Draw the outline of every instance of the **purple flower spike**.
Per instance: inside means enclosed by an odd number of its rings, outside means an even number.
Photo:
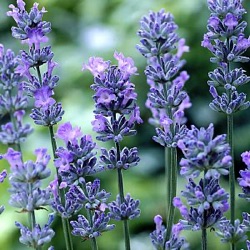
[[[22,40],[30,45],[35,44],[36,49],[40,49],[40,43],[43,42],[47,42],[47,38],[48,39],[45,35],[51,31],[51,24],[45,21],[42,21],[43,15],[46,11],[43,7],[40,11],[38,8],[38,3],[34,3],[34,4],[29,13],[25,10],[25,3],[21,0],[17,0],[17,7],[11,4],[9,7],[13,10],[7,12],[7,16],[12,16],[15,21],[16,22],[18,27],[12,27],[12,35],[14,38]]]
[[[247,25],[246,21],[242,21],[242,15],[246,12],[242,5],[242,1],[234,0],[228,1],[208,0],[208,7],[211,12],[207,27],[208,32],[205,34],[201,45],[211,51],[213,55],[210,60],[213,63],[217,64],[217,68],[213,72],[209,72],[209,78],[208,85],[210,85],[210,92],[214,100],[210,104],[210,108],[217,112],[222,112],[228,114],[234,113],[248,108],[250,104],[246,99],[246,95],[243,93],[238,93],[236,88],[240,85],[247,84],[250,80],[250,78],[246,76],[241,68],[234,68],[231,66],[233,62],[241,62],[242,63],[249,62],[249,57],[242,55],[250,46],[250,38],[245,38],[244,31]],[[217,92],[216,87],[223,86],[221,94]]]

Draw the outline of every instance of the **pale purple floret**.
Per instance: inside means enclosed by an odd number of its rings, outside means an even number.
[[[180,237],[180,233],[183,229],[183,226],[179,223],[175,224],[172,228],[172,232],[171,236],[169,240],[165,242],[166,233],[166,229],[164,225],[162,224],[163,222],[163,218],[159,215],[154,216],[154,221],[156,226],[156,230],[155,230],[151,233],[150,234],[150,238],[153,245],[155,249],[160,250],[184,249],[188,249],[188,245],[183,237]]]
[[[81,128],[76,126],[74,129],[70,122],[65,122],[67,123],[60,124],[55,135],[57,137],[64,141],[66,145],[69,142],[73,143],[71,144],[76,144],[79,138],[81,138],[83,134],[82,135]]]

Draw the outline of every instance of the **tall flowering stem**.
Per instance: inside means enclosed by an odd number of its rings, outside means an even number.
[[[241,0],[226,1],[208,0],[208,7],[211,12],[207,27],[208,31],[204,36],[202,43],[202,46],[207,48],[212,52],[213,56],[210,61],[217,64],[219,67],[212,72],[209,72],[209,79],[208,83],[213,100],[210,104],[211,108],[216,111],[225,113],[227,116],[227,123],[228,141],[232,150],[232,158],[233,156],[234,141],[233,136],[233,117],[234,113],[248,108],[250,104],[246,99],[246,93],[239,93],[237,89],[242,85],[248,83],[250,79],[242,68],[232,68],[234,62],[241,63],[248,62],[249,58],[241,55],[250,47],[250,38],[245,38],[244,31],[247,25],[246,21],[242,21],[242,15],[246,13]],[[234,225],[235,217],[235,177],[234,162],[230,170],[230,200],[231,224]],[[232,244],[232,249],[236,249],[233,243]],[[219,88],[223,94],[218,93]]]
[[[232,166],[232,158],[230,155],[230,149],[229,145],[226,141],[226,136],[225,134],[214,137],[214,128],[212,123],[207,129],[204,128],[198,129],[193,125],[184,138],[178,142],[178,147],[181,149],[184,156],[180,162],[181,169],[180,174],[190,178],[185,190],[180,194],[187,199],[187,203],[190,207],[190,209],[182,203],[181,199],[177,197],[174,198],[174,206],[178,208],[183,218],[180,222],[186,230],[202,230],[202,248],[203,250],[207,249],[207,229],[211,227],[215,227],[223,217],[223,213],[229,209],[228,199],[229,195],[219,184],[219,179],[221,175],[228,175],[230,167]],[[194,179],[198,177],[202,172],[204,177],[197,184],[195,183]]]
[[[54,155],[55,155],[56,145],[53,136],[53,126],[60,121],[64,112],[60,103],[56,102],[53,97],[54,92],[53,90],[59,79],[57,76],[53,76],[52,72],[56,64],[52,59],[53,57],[53,53],[50,46],[42,47],[41,49],[41,44],[48,42],[48,37],[46,36],[51,30],[51,23],[42,20],[43,15],[47,11],[43,7],[40,11],[36,2],[28,13],[25,8],[25,2],[22,0],[17,0],[17,7],[10,5],[11,11],[7,12],[7,15],[13,17],[18,27],[12,27],[12,33],[13,37],[20,40],[24,43],[27,43],[29,47],[29,52],[23,51],[22,50],[19,65],[19,73],[27,79],[23,84],[23,89],[27,91],[29,95],[34,98],[34,107],[30,116],[37,125],[49,126],[52,145]],[[66,245],[67,250],[73,249],[70,232],[69,223],[66,219],[62,218],[62,222]],[[40,71],[40,66],[47,63],[47,71],[42,75]],[[35,69],[37,74],[37,78],[33,73],[33,69]],[[61,191],[61,199],[63,199],[63,195]]]
[[[107,169],[117,169],[119,195],[116,200],[109,204],[110,216],[116,220],[122,220],[123,222],[125,245],[126,250],[130,250],[130,236],[128,220],[136,218],[140,215],[139,204],[139,200],[133,200],[129,194],[125,196],[124,192],[123,175],[123,171],[137,165],[139,161],[138,153],[136,148],[129,149],[128,147],[121,148],[120,143],[125,136],[132,136],[136,134],[134,127],[136,123],[141,123],[139,108],[136,103],[137,94],[135,93],[134,84],[130,82],[130,78],[137,70],[132,59],[124,57],[122,53],[115,52],[114,57],[118,62],[118,66],[111,65],[109,61],[105,61],[101,58],[97,57],[90,58],[88,64],[84,64],[83,69],[87,69],[94,75],[94,83],[90,86],[95,92],[93,98],[95,102],[95,119],[92,123],[94,131],[98,132],[97,140],[105,142],[111,140],[114,142],[114,147],[109,150],[101,148],[100,164]]]
[[[181,59],[183,53],[189,51],[189,47],[185,45],[185,40],[178,37],[176,31],[178,27],[175,23],[172,15],[162,10],[158,12],[152,12],[141,18],[141,27],[138,33],[141,44],[136,47],[142,55],[147,58],[147,66],[145,72],[150,88],[146,105],[152,112],[152,118],[148,121],[156,127],[156,134],[153,138],[156,142],[165,147],[165,168],[167,196],[167,225],[165,238],[165,242],[170,241],[174,216],[174,207],[172,203],[173,199],[176,195],[177,181],[177,154],[176,147],[178,140],[182,138],[186,133],[184,109],[191,107],[188,95],[183,89],[185,83],[189,77],[186,71],[180,71],[186,61]]]

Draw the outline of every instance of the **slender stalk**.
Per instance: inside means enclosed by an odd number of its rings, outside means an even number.
[[[233,114],[229,114],[228,116],[227,114],[227,130],[228,142],[230,146],[231,150],[232,161],[232,165],[230,169],[229,177],[230,189],[230,213],[231,211],[230,218],[231,224],[234,225],[235,217],[235,178],[234,159],[234,149],[233,130]],[[235,250],[235,244],[233,243],[231,243],[231,249],[234,250]]]
[[[165,242],[169,240],[171,236],[172,226],[173,226],[174,218],[175,207],[174,207],[172,202],[174,197],[176,196],[177,184],[177,152],[176,148],[171,148],[171,162],[170,167],[171,169],[170,174],[171,172],[170,181],[170,195],[169,199],[170,205],[169,203],[169,208],[167,220],[167,230],[166,235]]]
[[[123,179],[122,170],[120,169],[117,170],[118,178],[118,185],[119,193],[121,202],[122,204],[125,200],[124,195],[124,190]],[[130,250],[130,238],[129,229],[128,220],[123,220],[123,228],[124,232],[125,248],[126,250]],[[119,143],[116,143],[117,156],[117,160],[120,160],[120,147]]]
[[[206,215],[207,211],[205,210],[204,209],[203,214],[204,226],[202,228],[202,250],[207,250],[207,230],[206,232],[207,219]],[[206,187],[207,185],[207,181],[205,177],[206,176],[207,170],[204,170],[203,182],[203,186]]]
[[[98,247],[97,242],[95,237],[94,237],[90,239],[91,243],[91,249],[94,250],[98,250]],[[90,223],[91,227],[93,226],[92,215],[91,210],[87,209],[87,216]]]
[[[73,244],[71,235],[70,231],[69,220],[61,217],[62,224],[64,236],[66,246],[66,250],[73,250]],[[51,140],[52,148],[54,159],[56,158],[56,154],[55,154],[57,147],[56,142],[54,136],[53,126],[49,126],[49,131]],[[60,196],[62,202],[63,200],[64,202],[64,192],[63,190],[58,188],[58,192]],[[58,169],[57,172],[58,183],[60,186],[61,178],[60,180],[60,175],[58,175]]]
[[[165,147],[165,173],[166,189],[167,205],[166,214],[166,218],[168,218],[169,211],[169,207],[171,203],[171,192],[170,194],[171,186],[171,169],[172,171],[171,164],[171,149],[167,147]]]
[[[29,225],[32,230],[33,230],[36,224],[35,212],[33,211],[29,211],[28,214]],[[28,183],[29,191],[29,195],[33,196],[32,195],[32,183]]]
[[[233,114],[227,114],[227,139],[231,149],[232,165],[230,169],[229,175],[230,195],[230,221],[233,226],[234,226],[235,218],[235,178],[234,159],[234,148],[233,129]],[[230,61],[227,61],[227,73],[231,72],[230,71],[231,63]],[[227,91],[227,95],[229,99],[230,101],[231,99],[232,90],[230,89],[228,90]],[[227,47],[228,48],[230,48],[230,39],[228,38],[226,39]],[[235,244],[233,243],[231,243],[231,250],[235,250]]]
[[[207,232],[206,228],[202,228],[202,250],[207,250]]]

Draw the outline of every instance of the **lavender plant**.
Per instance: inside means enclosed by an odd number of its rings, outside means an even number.
[[[232,156],[234,159],[233,118],[233,114],[241,110],[247,109],[250,105],[249,101],[246,101],[246,94],[237,92],[239,87],[249,82],[250,78],[245,73],[244,69],[235,67],[233,63],[241,63],[248,62],[250,59],[242,54],[250,47],[250,38],[245,38],[244,31],[247,25],[246,21],[242,21],[242,15],[246,12],[242,5],[242,1],[233,1],[208,1],[208,7],[211,12],[207,27],[208,31],[204,36],[204,40],[202,42],[202,46],[208,48],[212,53],[214,57],[210,58],[212,63],[216,63],[218,67],[214,71],[209,73],[209,79],[208,83],[213,100],[210,104],[211,108],[216,111],[225,113],[227,116],[227,129],[228,139],[232,152]],[[230,201],[231,223],[234,227],[235,215],[235,177],[234,160],[230,171]],[[221,89],[222,95],[218,93],[217,89]],[[233,242],[232,244],[232,249],[235,249]]]
[[[183,53],[189,51],[189,47],[185,45],[185,40],[180,38],[176,32],[178,27],[174,21],[174,17],[170,14],[162,10],[158,12],[151,12],[146,16],[142,17],[141,22],[141,29],[137,32],[141,39],[141,45],[137,45],[137,48],[142,55],[147,58],[147,66],[145,72],[150,88],[146,105],[151,111],[153,117],[148,121],[152,124],[156,126],[156,134],[153,138],[156,142],[165,147],[165,167],[167,191],[167,230],[164,241],[165,243],[171,239],[171,234],[174,215],[174,207],[172,203],[173,199],[176,195],[177,183],[177,153],[176,148],[178,140],[182,139],[186,133],[187,129],[185,125],[186,119],[183,111],[191,106],[188,95],[183,88],[185,83],[189,77],[186,71],[182,71],[185,61],[181,59]]]
[[[40,250],[49,244],[57,232],[52,228],[55,215],[61,216],[66,250],[73,250],[74,246],[72,235],[80,238],[84,242],[89,239],[92,250],[98,250],[97,238],[114,229],[115,225],[110,223],[111,219],[123,222],[125,250],[131,250],[129,221],[140,216],[140,201],[125,193],[123,174],[127,170],[138,165],[140,161],[137,147],[130,148],[124,145],[125,139],[137,134],[136,125],[142,123],[134,85],[131,81],[131,77],[138,74],[133,59],[117,52],[113,53],[118,65],[114,65],[100,57],[91,57],[83,67],[91,72],[94,77],[94,83],[90,86],[94,92],[93,99],[95,103],[94,119],[91,123],[96,136],[97,141],[114,143],[111,148],[103,147],[99,149],[98,142],[94,142],[91,136],[83,134],[80,128],[68,122],[59,125],[55,134],[54,128],[61,121],[64,111],[61,104],[54,99],[54,91],[60,78],[52,73],[56,65],[51,46],[42,46],[49,41],[48,36],[51,30],[51,23],[42,20],[46,10],[35,3],[29,12],[25,9],[26,3],[22,0],[17,0],[17,7],[11,4],[7,15],[12,17],[16,23],[16,27],[12,27],[12,36],[28,46],[28,50],[22,50],[17,56],[9,49],[5,50],[0,44],[0,116],[1,120],[0,141],[9,147],[6,153],[0,154],[0,159],[6,159],[10,166],[9,176],[10,192],[9,204],[28,216],[28,225],[18,222],[14,223],[20,231],[19,241],[28,247]],[[155,135],[152,139],[165,148],[165,168],[167,196],[163,198],[167,201],[165,224],[162,215],[154,216],[155,230],[149,235],[154,248],[160,250],[189,249],[189,244],[181,234],[183,230],[201,230],[201,249],[208,249],[207,234],[209,228],[220,238],[222,243],[229,243],[232,250],[236,249],[238,242],[246,242],[246,247],[250,250],[250,245],[247,235],[250,230],[250,214],[243,210],[242,219],[235,218],[235,185],[233,119],[234,113],[248,108],[250,104],[246,99],[246,93],[239,93],[239,87],[249,82],[250,78],[239,64],[249,62],[249,58],[243,55],[250,46],[250,38],[245,37],[244,33],[247,23],[241,19],[246,12],[240,0],[207,0],[210,13],[207,30],[201,45],[213,53],[211,62],[217,65],[216,69],[208,74],[210,90],[213,99],[209,106],[215,111],[225,113],[227,117],[227,134],[215,136],[213,124],[200,129],[193,125],[188,129],[184,110],[191,107],[190,99],[183,86],[190,77],[183,68],[186,62],[182,58],[183,53],[190,51],[184,40],[177,35],[178,27],[175,22],[173,15],[162,10],[150,13],[142,17],[138,34],[141,44],[136,46],[138,50],[147,60],[146,74],[149,90],[146,106],[152,113],[149,123],[155,126]],[[26,138],[32,131],[31,126],[22,124],[29,101],[28,96],[32,98],[32,108],[30,116],[37,125],[48,127],[52,147],[56,176],[45,189],[44,181],[52,176],[49,167],[50,156],[45,148],[35,149],[36,160],[24,161],[22,149]],[[114,201],[110,201],[111,193],[101,188],[101,180],[93,176],[112,169],[117,172],[118,194]],[[249,184],[250,152],[242,152],[242,159],[248,168],[240,171],[238,181],[242,191],[238,196],[249,202]],[[180,169],[180,178],[186,177],[187,184],[180,194],[186,201],[184,202],[177,194],[178,161],[177,147],[183,155],[179,163]],[[37,214],[39,210],[53,210],[44,226],[37,222]],[[221,177],[229,174],[230,194],[221,184]],[[175,222],[175,208],[179,209],[182,219]],[[0,183],[5,180],[8,170],[3,170],[0,174]],[[64,141],[62,146],[57,146],[57,139]],[[226,216],[226,211],[230,211],[230,221]],[[5,209],[1,205],[0,214]]]
[[[137,148],[130,149],[126,147],[122,149],[120,144],[125,136],[132,136],[136,134],[136,130],[134,128],[136,123],[142,123],[139,108],[136,103],[137,94],[135,92],[134,84],[130,82],[130,77],[135,74],[137,70],[131,57],[126,58],[122,53],[115,52],[114,57],[118,62],[118,66],[109,64],[111,63],[98,57],[90,57],[88,64],[84,64],[83,69],[87,69],[94,75],[94,83],[90,86],[95,92],[93,98],[95,102],[95,119],[92,123],[94,131],[98,133],[97,139],[104,142],[112,140],[115,146],[108,150],[104,148],[101,149],[100,163],[104,168],[117,170],[118,178],[118,188],[119,192],[116,201],[109,203],[110,215],[113,219],[123,221],[125,245],[125,249],[130,250],[130,237],[128,221],[129,220],[139,217],[140,213],[139,206],[139,200],[135,200],[131,198],[130,194],[124,195],[123,171],[137,165],[140,160],[138,156]]]

